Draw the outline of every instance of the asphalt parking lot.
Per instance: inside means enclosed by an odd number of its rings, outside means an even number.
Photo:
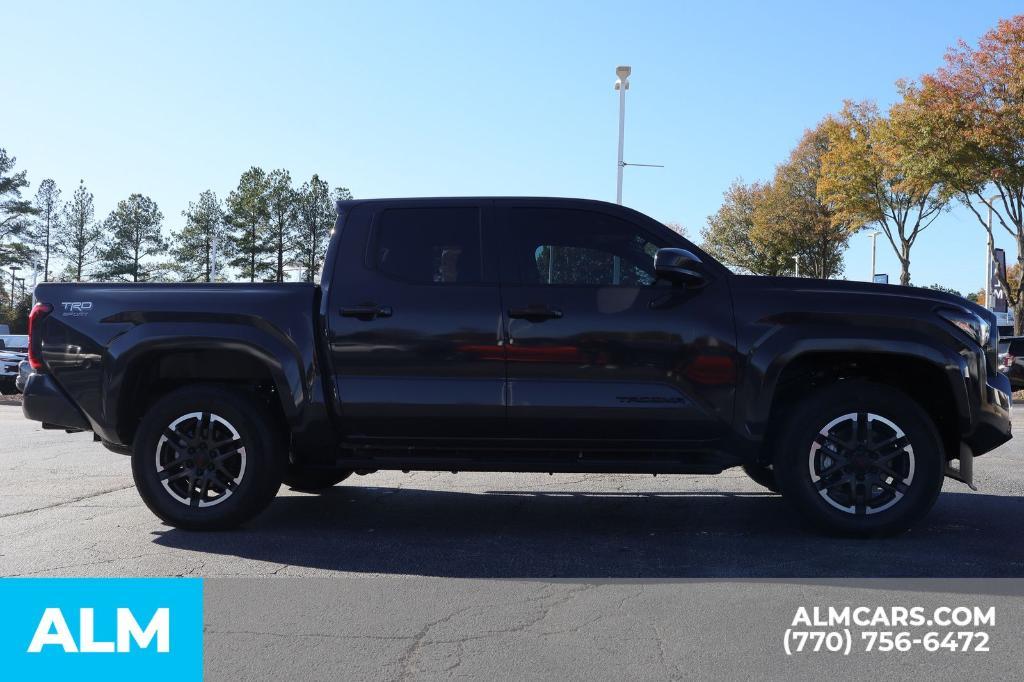
[[[724,678],[758,669],[769,675],[811,674],[784,658],[764,658],[764,651],[779,653],[778,636],[795,604],[832,603],[839,593],[817,584],[817,578],[1024,578],[1024,549],[1019,540],[1024,523],[1024,439],[1015,440],[976,462],[977,493],[948,479],[937,506],[923,524],[899,538],[863,541],[822,537],[807,529],[779,497],[761,490],[737,470],[713,477],[679,476],[412,473],[384,472],[349,479],[322,496],[282,490],[271,509],[239,531],[201,534],[166,527],[148,512],[133,488],[128,458],[108,452],[87,435],[48,431],[23,418],[18,405],[0,404],[0,576],[203,576],[214,579],[208,583],[206,655],[208,678],[274,678],[275,661],[288,656],[296,679],[330,677],[339,670],[362,679],[456,676],[491,678],[557,676],[565,679],[678,677],[712,665]],[[876,579],[843,594],[854,603],[888,603],[899,595],[894,582]],[[995,580],[973,581],[971,589],[1002,605]],[[953,668],[933,656],[914,670],[944,675]],[[974,657],[968,669],[976,676],[992,664]],[[883,674],[877,657],[858,670]],[[252,581],[269,576],[330,579]],[[723,641],[729,642],[729,656],[719,656]],[[773,622],[766,634],[757,623]]]
[[[46,431],[23,418],[17,405],[0,404],[0,575],[261,576],[411,575],[468,578],[673,578],[930,576],[935,577],[1024,577],[1024,547],[1019,541],[1024,521],[1024,439],[1017,439],[976,461],[977,492],[948,479],[936,507],[923,524],[900,538],[864,541],[820,537],[804,527],[779,497],[761,490],[737,469],[715,476],[577,475],[383,472],[352,477],[321,496],[283,489],[269,511],[239,531],[206,534],[181,531],[165,526],[149,513],[134,490],[128,458],[109,452],[91,440],[91,435]]]

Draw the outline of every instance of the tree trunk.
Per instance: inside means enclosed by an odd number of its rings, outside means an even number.
[[[250,275],[250,282],[255,283],[256,240],[256,228],[254,224],[251,231],[252,241],[250,251],[251,268]]]
[[[50,227],[48,223],[45,244],[43,281],[46,282],[49,278],[50,243]]]
[[[901,252],[899,255],[901,269],[900,278],[900,284],[906,286],[910,285],[911,281],[910,276],[910,244],[905,240],[901,240]]]
[[[278,254],[278,264],[277,279],[278,283],[283,282],[283,233],[279,226],[278,235],[278,243],[277,248]]]
[[[1024,296],[1018,296],[1017,300],[1012,306],[1014,314],[1014,336],[1021,336],[1024,331]]]

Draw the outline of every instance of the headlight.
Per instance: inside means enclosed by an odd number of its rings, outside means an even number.
[[[991,328],[989,322],[978,315],[962,310],[942,309],[937,312],[942,318],[953,324],[983,347],[988,345],[991,335]]]

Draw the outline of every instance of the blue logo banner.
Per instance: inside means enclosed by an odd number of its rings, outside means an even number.
[[[3,605],[3,615],[0,619],[0,670],[5,679],[127,679],[191,681],[202,679],[203,579],[153,578],[0,578],[0,601]]]

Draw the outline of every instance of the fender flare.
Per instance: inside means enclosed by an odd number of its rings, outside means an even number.
[[[893,357],[906,357],[924,361],[942,373],[948,384],[958,413],[961,417],[960,432],[968,432],[973,421],[967,383],[968,369],[966,360],[951,348],[944,347],[925,335],[908,330],[901,330],[895,334],[889,328],[884,335],[873,335],[870,328],[831,329],[823,333],[820,326],[798,325],[782,328],[759,341],[747,355],[747,368],[737,394],[735,425],[744,437],[756,440],[762,439],[768,424],[782,372],[795,360],[817,353],[835,353],[883,355]]]
[[[286,419],[290,422],[297,420],[311,396],[302,357],[290,339],[274,329],[268,332],[266,323],[255,327],[250,319],[245,325],[228,322],[205,322],[193,333],[189,333],[189,324],[169,321],[149,322],[137,325],[114,338],[107,347],[102,364],[103,368],[101,406],[104,425],[118,425],[124,428],[118,416],[125,404],[133,396],[125,395],[125,380],[137,363],[150,355],[187,350],[222,350],[241,353],[254,358],[268,370],[277,392]],[[124,440],[117,433],[100,434],[116,442]]]

